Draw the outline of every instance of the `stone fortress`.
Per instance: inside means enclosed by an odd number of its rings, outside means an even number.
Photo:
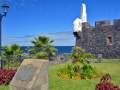
[[[83,48],[88,52],[92,52],[90,53],[94,54],[99,57],[108,58],[120,58],[120,19],[113,20],[112,22],[107,20],[101,21],[97,21],[95,22],[95,26],[91,26],[87,21],[87,20],[86,4],[82,3],[81,14],[81,18],[77,18],[73,23],[74,29],[73,27],[74,32],[73,32],[76,39],[76,46],[79,46]]]

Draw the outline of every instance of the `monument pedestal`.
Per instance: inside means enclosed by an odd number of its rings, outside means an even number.
[[[37,59],[33,60],[32,58],[31,60],[29,59],[25,60],[24,60],[18,70],[10,84],[10,86],[11,90],[48,90],[48,73],[49,61],[45,60]]]

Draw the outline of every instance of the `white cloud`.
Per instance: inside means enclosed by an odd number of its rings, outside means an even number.
[[[54,43],[52,43],[56,46],[73,46],[75,43],[75,39],[72,33],[73,32],[68,31],[66,32],[62,32],[48,33],[42,33],[38,35],[30,35],[20,36],[16,36],[10,35],[12,36],[3,37],[3,43],[4,45],[16,43],[22,45],[32,45],[30,44],[31,40],[32,40],[35,38],[33,37],[40,36],[41,35],[50,37],[53,41],[54,39]]]

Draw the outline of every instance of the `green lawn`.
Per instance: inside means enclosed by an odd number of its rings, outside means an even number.
[[[0,86],[0,90],[9,90],[9,87],[7,86]]]
[[[49,86],[50,90],[95,90],[95,86],[97,82],[98,84],[99,80],[100,79],[90,80],[77,80],[79,81],[75,80],[60,80],[57,76],[56,74],[58,69],[63,65],[57,65],[55,66],[51,66],[49,72],[49,78],[50,76],[49,81],[50,85]],[[111,61],[106,61],[102,63],[95,63],[95,66],[99,68],[103,73],[110,73],[112,77],[114,83],[118,85],[120,85],[120,61],[113,61],[115,62]]]
[[[49,71],[49,90],[95,90],[95,86],[97,82],[98,84],[99,80],[100,79],[90,80],[60,80],[57,76],[57,70],[63,65],[53,65],[55,66],[50,66]],[[110,73],[112,75],[112,79],[115,84],[120,85],[120,61],[113,61],[115,62],[111,61],[104,61],[106,62],[99,63],[95,63],[95,66],[99,68],[103,73]],[[0,90],[9,90],[9,87],[7,86],[0,86]]]

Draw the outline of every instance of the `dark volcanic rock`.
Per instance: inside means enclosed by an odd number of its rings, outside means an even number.
[[[86,25],[84,22],[82,32],[78,32],[77,34],[76,41],[76,46],[80,46],[85,49],[86,49],[87,52],[90,52],[96,55],[97,56],[99,54],[103,54],[101,55],[105,58],[120,58],[120,20],[114,20],[112,25],[110,21],[98,21],[95,23],[95,27],[93,27],[86,23]]]

